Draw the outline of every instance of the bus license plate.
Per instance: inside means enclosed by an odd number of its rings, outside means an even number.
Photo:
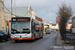
[[[20,40],[24,38],[19,38]]]

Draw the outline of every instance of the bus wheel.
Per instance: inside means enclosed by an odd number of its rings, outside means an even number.
[[[6,41],[8,41],[8,35],[5,40]]]
[[[43,38],[43,33],[42,36],[41,38]]]
[[[3,41],[1,40],[0,40],[1,43]]]
[[[15,42],[18,42],[18,40],[15,40]]]
[[[39,33],[39,35],[39,40],[41,37]]]
[[[35,41],[36,37],[35,39],[35,35],[34,34],[32,42],[33,41]]]

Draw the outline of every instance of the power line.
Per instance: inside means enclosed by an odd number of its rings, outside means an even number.
[[[27,13],[23,16],[26,16],[28,12],[27,10]],[[30,13],[31,14],[35,16],[34,14]]]
[[[27,10],[27,13],[23,16],[26,16],[28,12]]]
[[[3,1],[0,1],[2,5],[6,8],[9,13],[11,13],[8,9],[2,2]],[[12,15],[14,15],[13,13]]]
[[[6,8],[9,13],[11,13],[8,9],[2,2],[3,1],[0,1],[2,5]],[[26,16],[28,12],[27,10],[27,13],[23,16]],[[35,17],[35,15],[30,12],[30,14],[34,15]],[[13,12],[12,15],[14,15]]]
[[[4,5],[2,2],[3,1],[0,1],[3,6],[11,13]]]
[[[2,2],[3,1],[0,1],[1,3],[7,10],[8,11],[11,13],[8,9]],[[26,16],[28,12],[27,10],[27,13],[23,16]],[[35,16],[34,13],[33,15]],[[14,15],[13,13],[12,15]],[[30,12],[30,14],[31,14],[31,13]]]

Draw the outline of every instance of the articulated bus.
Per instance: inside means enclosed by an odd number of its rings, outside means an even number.
[[[42,38],[44,33],[44,24],[43,23],[36,20],[30,17],[14,17],[12,18],[11,19],[11,40],[15,40],[15,42],[18,42],[18,40],[34,40],[38,38]]]

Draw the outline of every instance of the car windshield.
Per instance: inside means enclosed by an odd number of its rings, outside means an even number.
[[[50,30],[46,30],[46,32],[50,32]]]
[[[11,29],[13,33],[29,33],[30,31],[30,22],[28,21],[21,21],[19,22],[12,22],[12,29]]]
[[[0,34],[2,34],[2,31],[0,31]]]

